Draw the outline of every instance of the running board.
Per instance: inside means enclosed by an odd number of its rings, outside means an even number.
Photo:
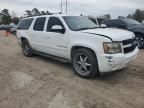
[[[64,63],[71,63],[70,60],[63,58],[55,56],[48,54],[36,51],[33,52],[36,54],[44,57],[53,59]]]

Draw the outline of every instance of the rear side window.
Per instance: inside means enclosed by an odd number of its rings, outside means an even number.
[[[18,28],[20,30],[28,30],[33,20],[33,18],[29,18],[31,19],[24,19],[20,21]]]
[[[39,17],[41,18],[37,18],[35,22],[33,30],[34,29],[36,31],[43,31],[44,30],[45,20],[46,22],[46,17]]]

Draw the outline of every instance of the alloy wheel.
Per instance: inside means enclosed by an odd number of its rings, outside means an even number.
[[[138,47],[141,48],[144,46],[144,39],[141,37],[136,37],[136,39],[138,43]]]
[[[78,73],[82,75],[87,75],[91,72],[92,68],[92,64],[89,59],[88,56],[87,56],[83,54],[80,54],[76,55],[76,56],[74,60],[74,66]]]

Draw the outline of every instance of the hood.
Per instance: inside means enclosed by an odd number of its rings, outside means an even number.
[[[110,28],[97,28],[99,29],[94,29],[81,31],[82,33],[86,33],[93,34],[99,36],[101,36],[109,38],[113,41],[121,41],[133,38],[133,33],[125,30]]]

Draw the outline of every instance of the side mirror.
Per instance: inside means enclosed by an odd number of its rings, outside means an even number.
[[[52,27],[52,31],[55,32],[64,34],[65,33],[65,29],[61,26],[59,25],[55,25]]]
[[[51,28],[54,30],[58,30],[63,29],[62,26],[56,25],[55,25]]]
[[[101,24],[100,27],[103,28],[107,28],[107,25],[105,24]]]

